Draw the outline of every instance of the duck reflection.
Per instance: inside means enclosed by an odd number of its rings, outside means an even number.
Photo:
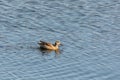
[[[55,52],[55,56],[57,56],[61,53],[59,49],[55,50],[51,50],[42,48],[40,47],[39,49],[42,53],[42,55],[47,55],[52,52]]]

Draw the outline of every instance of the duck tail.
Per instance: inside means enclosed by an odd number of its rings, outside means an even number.
[[[41,43],[45,43],[45,42],[40,40]]]
[[[47,43],[45,42],[40,40],[38,43],[39,45],[43,45]]]

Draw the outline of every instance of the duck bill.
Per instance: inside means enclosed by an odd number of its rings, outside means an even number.
[[[63,44],[60,44],[60,46],[63,46]]]

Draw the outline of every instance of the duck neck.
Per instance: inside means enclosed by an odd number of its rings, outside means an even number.
[[[55,43],[55,46],[58,50],[59,45]]]

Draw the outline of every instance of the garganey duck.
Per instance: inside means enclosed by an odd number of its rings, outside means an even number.
[[[47,42],[41,41],[38,43],[40,46],[40,48],[42,48],[50,50],[58,50],[59,48],[60,43],[61,45],[60,41],[56,41],[55,44],[54,44]]]

